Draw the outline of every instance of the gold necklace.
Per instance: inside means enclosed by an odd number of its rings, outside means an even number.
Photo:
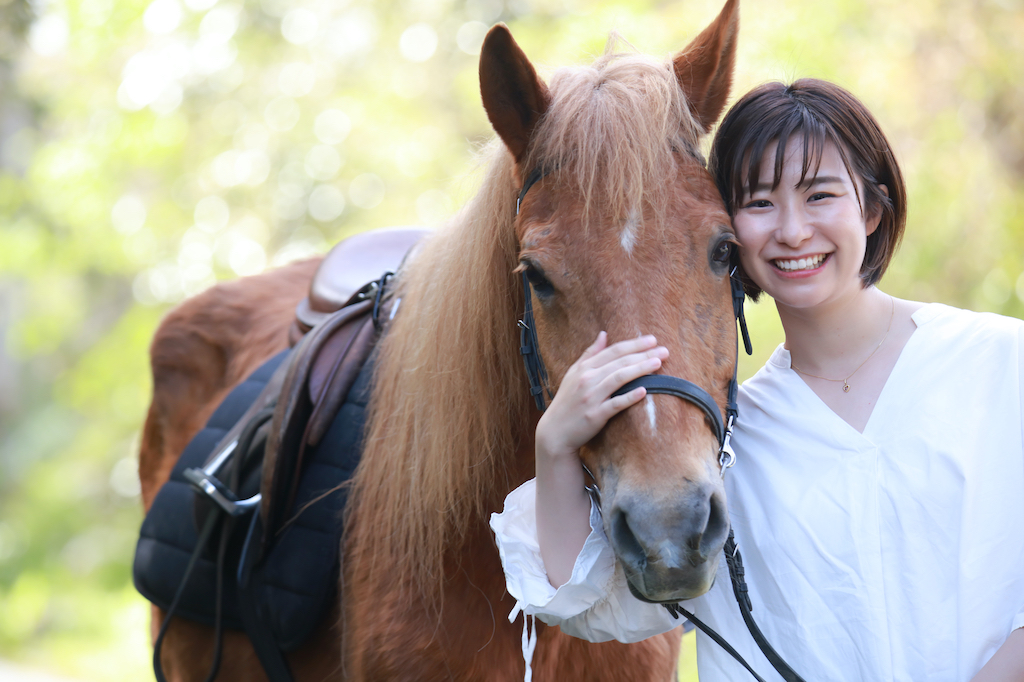
[[[843,386],[842,391],[847,394],[850,390],[848,381],[857,371],[865,365],[885,341],[891,328],[892,322],[894,317],[895,303],[893,297],[890,296],[892,307],[889,324],[884,335],[879,343],[863,362],[846,377],[841,379],[834,379],[812,374],[801,369],[794,364],[791,356],[791,368],[804,375],[820,379],[831,382],[842,382]]]

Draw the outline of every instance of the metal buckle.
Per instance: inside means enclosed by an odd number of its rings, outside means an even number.
[[[592,482],[592,484],[585,484],[584,488],[592,500],[599,510],[601,509],[601,492],[596,480],[596,479],[585,463],[584,464],[581,459],[581,466],[586,474]]]
[[[721,474],[724,478],[725,471],[735,464],[735,456],[730,452],[723,450],[719,456],[719,462],[721,469]]]
[[[380,308],[385,290],[388,282],[395,274],[390,271],[386,271],[377,282],[373,289],[373,295],[374,301],[372,309],[371,318],[375,329],[379,332],[382,328],[382,324],[379,319]]]
[[[362,289],[356,292],[356,301],[364,301],[376,296],[379,285],[377,280],[365,284]]]
[[[238,444],[238,439],[235,439],[226,446],[206,465],[201,470],[210,475],[215,475],[227,460],[236,448]]]
[[[731,440],[731,435],[735,420],[734,416],[729,414],[721,447],[719,453],[719,460],[721,475],[724,477],[726,470],[734,465],[736,460],[735,454],[728,450]]]

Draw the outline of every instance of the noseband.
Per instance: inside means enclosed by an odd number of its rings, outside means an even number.
[[[672,395],[696,405],[704,414],[706,421],[718,439],[719,447],[718,458],[722,474],[735,463],[735,456],[728,447],[738,414],[737,401],[738,386],[737,375],[739,339],[737,339],[736,362],[728,388],[724,424],[720,408],[708,392],[688,380],[664,374],[649,374],[629,382],[611,395],[618,396],[642,386],[651,394]],[[745,624],[761,651],[786,682],[805,682],[770,645],[755,623],[751,613],[752,607],[744,577],[742,559],[731,528],[724,549],[735,597]],[[519,322],[521,344],[520,348],[530,385],[530,392],[539,410],[543,412],[546,407],[545,393],[552,400],[546,369],[540,354],[532,308],[532,289],[525,271],[521,275],[525,304],[523,317]],[[765,682],[728,642],[679,604],[662,604],[676,619],[682,614],[729,653],[759,682]],[[752,348],[743,310],[745,293],[734,266],[730,274],[733,310],[746,353],[752,356]],[[516,202],[515,215],[519,214],[522,202],[529,188],[557,167],[538,166],[527,176]],[[595,479],[593,485],[586,488],[595,500],[599,499],[600,493]],[[584,464],[584,469],[594,478]]]

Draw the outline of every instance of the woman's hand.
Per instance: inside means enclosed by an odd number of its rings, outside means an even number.
[[[612,393],[628,382],[657,370],[668,355],[668,349],[657,345],[655,337],[649,335],[623,341],[608,346],[606,333],[602,330],[595,341],[567,371],[552,402],[538,424],[536,435],[538,457],[576,457],[580,448],[598,434],[611,417],[643,399],[647,389],[639,387],[623,395],[611,397]]]
[[[627,382],[655,371],[669,354],[666,348],[657,346],[654,336],[646,336],[621,342],[608,346],[606,332],[601,332],[595,341],[566,373],[554,398],[539,422],[536,434],[536,510],[538,539],[542,558],[551,584],[557,588],[569,580],[577,558],[590,532],[590,500],[585,491],[579,449],[599,432],[611,417],[644,398],[647,389],[640,387],[613,399],[610,395]]]

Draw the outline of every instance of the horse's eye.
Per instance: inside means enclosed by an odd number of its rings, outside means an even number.
[[[539,297],[546,297],[554,294],[555,290],[551,282],[547,279],[542,270],[533,264],[525,261],[523,264],[526,276],[535,292]]]
[[[728,241],[722,241],[716,246],[711,258],[717,263],[722,264],[728,264],[731,258],[733,251],[733,243]]]

